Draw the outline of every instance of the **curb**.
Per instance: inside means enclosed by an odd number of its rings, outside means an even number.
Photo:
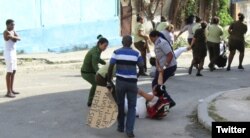
[[[197,114],[199,123],[203,125],[204,127],[210,131],[212,130],[212,122],[215,122],[215,120],[210,117],[208,113],[208,108],[210,103],[219,96],[220,96],[225,93],[230,92],[242,90],[247,89],[249,88],[241,88],[239,89],[231,90],[219,92],[212,95],[208,97],[201,101],[200,102],[197,109]]]
[[[215,94],[214,94],[206,98],[202,101],[201,102],[200,104],[199,102],[197,114],[198,114],[198,121],[207,129],[211,131],[212,129],[212,122],[216,121],[212,119],[208,114],[208,109],[209,103],[210,103],[216,98],[226,92],[220,92]]]

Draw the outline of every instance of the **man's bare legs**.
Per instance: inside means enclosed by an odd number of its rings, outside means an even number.
[[[12,77],[13,73],[9,72],[7,72],[6,76],[6,80],[7,92],[6,97],[14,98],[15,96],[12,92]]]
[[[14,98],[16,96],[13,94],[19,94],[19,93],[14,91],[13,89],[14,81],[16,70],[14,70],[13,73],[9,72],[6,74],[6,78],[7,92],[6,97]]]
[[[19,94],[19,92],[15,92],[13,88],[15,75],[16,74],[16,70],[14,70],[11,76],[11,90],[13,94]]]

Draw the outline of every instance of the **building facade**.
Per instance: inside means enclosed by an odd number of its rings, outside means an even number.
[[[27,0],[23,1],[11,0],[1,0],[0,3],[1,6],[0,11],[0,29],[3,33],[6,27],[5,24],[6,19],[15,19],[16,30],[23,40],[17,44],[17,50],[22,50],[26,53],[41,52],[56,51],[54,52],[66,51],[71,49],[75,49],[94,46],[97,40],[96,35],[101,34],[109,39],[111,46],[120,44],[120,37],[119,0]],[[0,52],[4,47],[4,42],[2,38],[2,32],[0,35]]]

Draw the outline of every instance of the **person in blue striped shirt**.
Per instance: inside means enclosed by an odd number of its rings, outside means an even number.
[[[117,95],[118,115],[118,126],[117,131],[122,132],[124,132],[125,124],[124,126],[125,114],[124,108],[125,102],[125,95],[127,95],[128,106],[128,110],[126,124],[126,132],[128,137],[134,137],[134,133],[133,133],[136,115],[136,105],[138,88],[137,87],[137,78],[140,76],[136,74],[141,74],[143,71],[144,63],[143,59],[138,51],[134,50],[131,48],[132,42],[132,37],[130,36],[124,36],[122,40],[123,47],[119,49],[115,50],[110,61],[110,64],[108,74],[108,79],[107,88],[111,88],[112,84],[111,79],[112,81],[112,74],[114,66],[115,64],[116,66],[116,91]],[[137,65],[139,68],[139,73],[137,73]]]

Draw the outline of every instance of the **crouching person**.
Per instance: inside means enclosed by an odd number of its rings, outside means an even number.
[[[97,71],[95,79],[96,81],[96,85],[102,86],[105,87],[107,86],[107,81],[108,83],[107,79],[108,81],[107,77],[109,66],[111,64],[107,64],[103,66],[98,70],[98,73]],[[114,99],[117,103],[117,99],[115,90],[115,86],[112,82],[110,86],[112,88],[110,89],[112,93]],[[115,75],[116,66],[114,66],[114,69],[112,75],[112,79]]]

